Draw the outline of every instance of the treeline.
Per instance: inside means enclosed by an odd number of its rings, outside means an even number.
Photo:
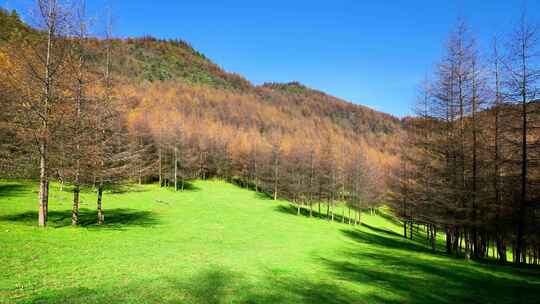
[[[397,140],[401,133],[401,122],[393,117],[351,104],[296,84],[252,86],[241,77],[225,73],[183,42],[158,40],[151,38],[121,40],[112,38],[111,26],[107,25],[107,32],[99,38],[92,36],[82,0],[75,6],[66,7],[53,0],[39,0],[35,16],[39,17],[31,29],[21,22],[16,14],[0,11],[0,19],[17,25],[2,34],[0,45],[0,101],[4,111],[1,115],[0,148],[2,177],[39,178],[39,225],[44,226],[47,220],[49,183],[53,179],[73,192],[72,224],[78,225],[79,194],[81,187],[93,187],[96,193],[97,223],[104,223],[104,189],[124,182],[157,183],[181,192],[193,179],[222,178],[265,194],[274,199],[287,199],[296,204],[298,213],[303,212],[357,224],[360,220],[360,210],[377,205],[386,191],[387,176],[396,162]],[[210,84],[196,79],[208,79],[208,73],[213,73]],[[193,80],[187,73],[200,73]],[[169,76],[156,78],[162,71]]]
[[[446,235],[446,252],[476,258],[486,257],[492,248],[492,255],[505,263],[510,252],[515,263],[540,263],[540,104],[538,100],[540,74],[539,31],[522,15],[516,27],[503,42],[493,39],[490,49],[481,50],[471,31],[464,22],[460,22],[445,44],[446,53],[436,68],[432,80],[424,82],[416,109],[418,116],[406,120],[407,136],[403,140],[400,169],[395,173],[393,205],[396,212],[404,219],[404,234],[407,235],[407,226],[416,223],[425,224],[434,249],[438,230]]]
[[[187,179],[219,177],[263,193],[274,199],[287,199],[297,204],[299,214],[304,207],[310,215],[322,214],[321,203],[325,205],[325,213],[333,221],[337,204],[346,203],[348,215],[355,211],[355,216],[361,216],[356,211],[377,204],[384,193],[387,172],[392,162],[365,145],[362,137],[352,132],[345,132],[335,126],[331,119],[316,119],[312,116],[299,117],[295,114],[277,110],[274,105],[257,102],[258,95],[225,92],[207,87],[162,82],[138,86],[124,86],[121,95],[132,110],[129,115],[130,133],[139,144],[136,149],[145,151],[144,156],[138,160],[133,179],[142,182],[157,181],[162,185],[172,185],[177,190],[183,188]],[[345,222],[344,209],[340,209],[341,220]]]

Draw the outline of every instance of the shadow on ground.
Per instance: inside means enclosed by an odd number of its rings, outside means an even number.
[[[1,196],[10,197],[14,197],[23,195],[28,192],[28,188],[26,185],[18,184],[0,184],[0,198]]]
[[[115,288],[104,286],[96,290],[84,288],[71,288],[50,290],[34,297],[30,302],[37,303],[62,302],[77,303],[93,302],[102,303],[120,302],[155,303],[183,303],[206,304],[237,303],[258,303],[262,304],[281,303],[319,303],[323,304],[362,303],[360,295],[333,284],[312,281],[307,278],[275,275],[269,270],[264,278],[264,283],[251,281],[247,276],[216,265],[211,269],[201,271],[192,276],[186,277],[161,277],[151,281],[131,281],[126,285]]]
[[[282,303],[341,304],[352,303],[515,303],[537,303],[536,298],[540,287],[513,279],[504,279],[465,267],[451,267],[445,264],[432,265],[424,261],[412,258],[395,257],[388,254],[377,255],[349,252],[339,261],[320,259],[334,277],[332,281],[319,281],[300,275],[279,273],[279,271],[266,270],[261,280],[255,280],[248,276],[217,265],[189,276],[184,275],[159,277],[152,280],[130,280],[121,286],[102,286],[96,289],[72,288],[51,290],[36,296],[30,302],[43,303],[67,301],[73,303],[95,302],[99,303],[122,302],[189,303],[202,304],[241,303],[261,304]]]
[[[279,205],[275,207],[275,211],[291,215],[298,215],[298,209],[296,205],[291,204],[287,205]],[[348,210],[346,209],[343,216],[342,210],[340,207],[338,211],[334,213],[334,222],[344,223],[348,223],[349,219],[348,214]],[[319,213],[317,204],[313,204],[313,208],[312,212],[311,217],[324,219],[329,220],[326,213]],[[310,217],[309,206],[303,206],[300,210],[300,215],[306,217]],[[353,221],[352,214],[350,220]]]
[[[343,234],[359,245],[347,250],[343,251],[342,258],[333,260],[322,257],[321,261],[332,271],[333,275],[341,280],[371,285],[379,290],[381,295],[386,295],[382,302],[389,303],[537,303],[540,292],[536,267],[530,267],[522,269],[509,265],[505,266],[484,264],[474,261],[466,261],[446,257],[443,253],[435,254],[428,249],[412,241],[400,239],[391,232],[365,225],[374,233],[356,230],[342,230]],[[396,249],[410,251],[397,253]],[[537,283],[527,282],[526,279]]]
[[[184,181],[183,186],[179,180],[178,185],[178,191],[199,191],[202,189],[201,188],[196,186],[193,182],[189,181]],[[170,191],[176,191],[174,187],[174,183],[172,183],[167,186],[165,186],[164,184],[163,189],[166,189]]]
[[[158,219],[150,212],[124,208],[104,210],[105,218],[105,223],[102,225],[97,225],[97,211],[88,209],[80,209],[79,214],[79,225],[83,227],[97,228],[114,229],[120,230],[129,226],[150,227],[158,224]],[[63,211],[49,211],[47,226],[57,228],[71,226],[71,211],[67,210]],[[37,222],[38,214],[39,213],[32,211],[17,214],[1,216],[0,221],[4,221],[19,222],[31,226],[35,226]]]

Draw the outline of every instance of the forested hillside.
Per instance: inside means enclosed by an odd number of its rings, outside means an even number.
[[[47,185],[50,179],[77,185],[74,191],[74,224],[76,219],[79,186],[90,185],[98,188],[98,206],[102,199],[101,189],[130,180],[141,183],[156,182],[182,190],[187,179],[219,177],[268,194],[276,199],[280,197],[313,207],[314,202],[324,202],[331,214],[337,201],[349,201],[349,207],[356,210],[378,204],[386,190],[387,177],[397,161],[397,143],[402,134],[401,121],[395,117],[341,100],[297,83],[253,85],[239,75],[227,73],[182,40],[162,40],[150,37],[123,39],[113,38],[110,26],[105,37],[91,37],[83,12],[69,13],[59,10],[50,14],[41,8],[41,21],[30,27],[23,23],[15,12],[0,11],[0,23],[10,25],[4,27],[0,37],[2,105],[10,113],[2,118],[3,130],[1,147],[3,176],[40,178],[42,211],[46,220]]]

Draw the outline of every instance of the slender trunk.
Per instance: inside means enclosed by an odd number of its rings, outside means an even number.
[[[77,142],[76,149],[75,173],[74,182],[73,196],[72,215],[72,225],[74,226],[78,225],[79,207],[80,182],[80,144],[78,143]],[[80,103],[78,103],[78,112],[80,116]]]
[[[506,252],[507,250],[504,238],[501,236],[499,236],[499,238],[497,241],[497,253],[499,257],[499,261],[504,264],[505,263],[507,262],[507,256]]]
[[[501,101],[500,84],[499,59],[496,40],[494,42],[495,70],[495,91],[496,89],[494,116],[494,157],[494,184],[496,208],[495,222],[496,228],[495,236],[497,239],[496,244],[497,250],[501,263],[506,263],[506,248],[504,241],[500,218],[502,210],[501,188],[500,151],[500,130],[499,126]]]
[[[40,227],[44,227],[46,225],[47,203],[48,182],[47,177],[47,168],[46,149],[46,145],[43,141],[41,144],[40,163],[40,178],[39,201],[39,210],[38,223]]]
[[[141,185],[142,185],[142,170],[143,162],[141,158],[138,162],[138,172],[137,170],[138,178],[138,184]],[[142,142],[142,138],[140,137],[138,137],[138,144],[140,149],[142,149],[143,144]]]
[[[524,255],[525,247],[524,235],[525,225],[525,211],[527,196],[528,170],[528,154],[527,147],[528,149],[527,134],[528,127],[527,102],[527,62],[525,44],[523,41],[521,54],[522,64],[522,77],[521,106],[522,129],[521,140],[521,192],[518,219],[517,234],[516,255],[515,259],[518,264],[525,260],[525,253]]]
[[[38,225],[43,228],[46,224],[48,212],[48,192],[49,188],[48,175],[48,149],[49,127],[48,125],[50,100],[51,96],[51,76],[50,78],[51,61],[52,43],[56,28],[55,3],[51,3],[49,6],[48,18],[47,18],[50,23],[48,25],[47,46],[45,62],[45,71],[43,91],[43,113],[39,147],[40,157],[40,181],[39,202]]]
[[[255,190],[256,194],[258,191],[258,187],[257,168],[257,144],[254,145],[253,156],[253,174]]]
[[[100,225],[104,223],[104,215],[102,207],[102,202],[103,188],[103,184],[101,181],[98,186],[97,199],[97,203],[98,221],[98,225]]]
[[[72,216],[72,225],[74,226],[78,225],[79,209],[79,201],[80,187],[77,181],[74,186],[73,193],[73,197]]]
[[[83,58],[81,55],[79,58],[79,75],[77,85],[76,110],[76,121],[75,126],[76,130],[76,134],[75,134],[77,142],[75,146],[75,161],[74,184],[73,194],[72,217],[72,225],[74,226],[78,225],[79,209],[80,182],[80,164],[81,154],[80,139],[79,134],[81,131],[81,105],[83,93],[83,81],[82,76]]]
[[[477,172],[478,168],[477,159],[477,124],[477,119],[476,114],[478,106],[477,94],[476,67],[476,62],[473,57],[472,68],[472,112],[472,130],[473,140],[472,147],[473,151],[472,168],[472,222],[472,238],[473,238],[472,242],[474,249],[474,256],[479,259],[480,253],[478,241],[477,220],[477,207],[476,203],[477,195]]]
[[[436,225],[431,225],[431,242],[432,250],[435,251],[436,251],[436,246],[437,230]]]
[[[177,148],[175,145],[174,150],[174,177],[175,191],[178,191],[178,154]]]
[[[327,220],[330,220],[330,201],[327,201],[327,215],[326,213]]]
[[[407,238],[407,221],[405,220],[403,220],[403,236],[406,240]]]
[[[161,140],[160,138],[160,142],[158,146],[158,161],[159,179],[159,183],[160,187],[163,187],[163,183],[162,168],[162,151],[161,144]],[[161,135],[161,131],[160,129],[160,133]],[[161,136],[160,137],[161,139]]]
[[[452,234],[450,228],[447,227],[446,230],[446,252],[449,254],[453,253],[452,252]]]
[[[310,218],[312,215],[312,208],[313,196],[313,192],[314,172],[314,161],[313,150],[311,150],[310,157],[310,169],[309,188],[309,193],[310,213]]]
[[[273,199],[277,201],[278,189],[279,169],[279,156],[277,155],[275,156],[274,165],[274,188]]]

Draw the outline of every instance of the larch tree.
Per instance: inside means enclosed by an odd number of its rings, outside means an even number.
[[[530,104],[535,101],[538,95],[538,86],[540,79],[540,69],[538,61],[540,55],[539,50],[539,35],[538,28],[530,23],[527,18],[525,9],[520,18],[517,26],[511,35],[509,43],[509,54],[505,65],[507,78],[506,83],[506,95],[509,100],[519,105],[519,109],[517,116],[520,122],[520,134],[518,143],[520,159],[518,160],[519,166],[519,177],[520,191],[517,211],[516,234],[516,242],[514,260],[517,264],[525,262],[525,253],[527,244],[525,243],[527,203],[530,198],[529,193],[530,188],[529,171],[530,162],[529,151],[529,139],[531,131]]]

